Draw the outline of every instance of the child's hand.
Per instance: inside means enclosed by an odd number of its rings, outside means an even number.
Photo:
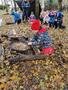
[[[28,45],[32,45],[32,42],[28,42]]]

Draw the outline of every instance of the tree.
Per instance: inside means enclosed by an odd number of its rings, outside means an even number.
[[[35,0],[35,14],[38,19],[39,15],[39,8],[40,4],[39,6],[39,0]]]
[[[62,0],[58,0],[58,9],[61,10],[62,8]]]
[[[16,12],[17,11],[16,4],[15,0],[13,0],[14,4],[14,8]]]
[[[8,1],[6,0],[4,0],[5,7],[7,14],[8,12],[8,6],[9,8]]]
[[[4,7],[3,0],[1,0],[3,7],[3,11],[4,9]]]
[[[51,10],[52,6],[53,0],[50,0],[49,7]]]

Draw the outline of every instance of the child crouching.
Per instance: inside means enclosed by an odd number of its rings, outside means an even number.
[[[28,45],[34,45],[32,46],[40,45],[41,49],[40,50],[40,54],[48,55],[52,55],[54,52],[54,48],[52,47],[52,43],[51,39],[48,34],[47,29],[48,28],[41,27],[41,24],[39,20],[35,20],[32,24],[31,26],[32,32],[36,33],[35,34],[31,41],[31,42],[28,43]]]

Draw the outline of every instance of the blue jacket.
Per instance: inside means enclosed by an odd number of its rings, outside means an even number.
[[[33,37],[32,41],[32,45],[38,45],[39,44],[42,48],[46,48],[52,45],[52,41],[48,34],[47,30],[46,32],[38,33]]]
[[[56,15],[57,17],[57,21],[62,21],[63,15],[64,14],[60,11],[58,11]]]
[[[23,1],[22,6],[22,7],[24,10],[28,10],[30,7],[30,3],[26,1],[27,2]]]
[[[49,21],[50,23],[54,23],[55,19],[55,15],[51,15],[51,13],[49,13],[50,20]]]
[[[11,15],[13,15],[14,19],[14,23],[15,23],[19,20],[21,19],[20,13],[14,12],[12,12]]]

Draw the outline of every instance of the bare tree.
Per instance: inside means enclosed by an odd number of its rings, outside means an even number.
[[[17,11],[16,4],[15,0],[13,0],[14,4],[14,8],[16,12]]]
[[[8,1],[6,0],[4,0],[4,2],[6,9],[7,14],[8,12]]]
[[[3,5],[5,4],[3,4],[3,0],[1,0],[2,5]],[[4,10],[4,6],[3,6],[3,8]]]
[[[62,7],[62,0],[58,0],[58,9],[60,9],[61,11]]]
[[[39,17],[39,0],[35,0],[35,13],[36,17]]]

